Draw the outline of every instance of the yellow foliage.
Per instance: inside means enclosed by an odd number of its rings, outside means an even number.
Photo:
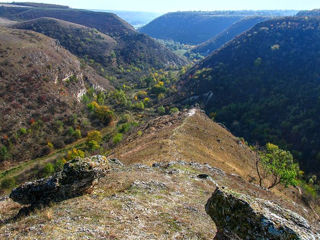
[[[75,148],[72,148],[74,149],[68,151],[66,158],[67,162],[68,161],[72,160],[77,157],[83,158],[85,157],[85,153],[82,151]]]

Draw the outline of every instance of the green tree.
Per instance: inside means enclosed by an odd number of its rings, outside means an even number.
[[[49,164],[46,164],[44,168],[43,168],[41,172],[41,176],[46,177],[52,175],[54,172],[55,171],[54,166],[52,163],[47,163]]]
[[[270,189],[276,186],[280,183],[287,187],[290,185],[295,186],[297,185],[297,179],[300,171],[298,164],[294,162],[292,154],[288,151],[282,150],[276,145],[267,142],[265,149],[259,152],[259,156],[257,162],[257,169],[258,175],[260,179],[260,184],[261,188],[263,184],[262,184],[264,176],[268,177],[269,175],[272,179],[272,184],[266,188]],[[262,169],[259,168],[259,165],[262,165]]]
[[[86,146],[87,144],[87,146],[90,151],[94,151],[100,148],[100,144],[102,140],[102,136],[100,131],[94,130],[95,131],[90,131],[87,136]]]
[[[123,134],[122,133],[118,133],[112,138],[114,139],[112,139],[114,144],[117,144],[122,141],[123,137]]]

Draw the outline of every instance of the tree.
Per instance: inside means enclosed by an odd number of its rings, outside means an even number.
[[[100,144],[102,140],[102,136],[100,131],[94,130],[95,131],[90,131],[87,136],[87,139],[86,144],[89,149],[89,150],[94,151],[100,148]]]
[[[272,179],[272,184],[266,188],[270,189],[276,186],[281,183],[286,187],[290,185],[295,186],[297,185],[297,180],[299,173],[299,168],[298,164],[294,162],[292,154],[288,151],[282,150],[276,145],[267,142],[265,149],[261,151],[259,151],[259,155],[257,159],[256,165],[261,187],[263,186],[263,181],[264,177],[270,176]],[[261,165],[262,169],[258,167]]]

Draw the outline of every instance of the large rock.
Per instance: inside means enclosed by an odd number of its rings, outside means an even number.
[[[62,171],[49,178],[26,183],[13,190],[9,197],[14,201],[24,205],[33,205],[46,204],[52,201],[60,201],[77,196],[78,196],[90,191],[97,181],[100,172],[108,168],[108,162],[106,158],[102,156],[95,156],[91,158],[80,159],[75,159],[66,163]]]
[[[266,200],[253,198],[246,195],[236,193],[226,189],[217,188],[216,190],[206,204],[206,211],[216,224],[218,231],[217,236],[214,238],[219,240],[238,239],[252,239],[267,240],[271,239],[278,240],[309,239],[307,240],[320,239],[320,234],[313,231],[305,218],[291,211],[283,208],[276,204]]]

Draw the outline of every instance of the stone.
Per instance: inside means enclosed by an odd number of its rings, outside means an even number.
[[[57,202],[74,197],[82,195],[90,191],[97,182],[97,180],[102,171],[108,168],[108,162],[106,158],[102,156],[93,156],[95,157],[81,159],[79,158],[69,161],[64,165],[63,170],[48,178],[37,180],[33,182],[28,182],[15,189],[11,192],[10,197],[13,201],[17,202],[23,205],[36,205],[47,204],[51,202]]]
[[[205,208],[208,215],[212,218],[216,225],[218,232],[215,239],[220,240],[242,239],[244,240],[255,239],[266,240],[270,239],[279,240],[307,239],[310,240],[315,239],[320,239],[320,234],[313,230],[306,219],[294,212],[281,207],[278,205],[270,201],[262,199],[254,198],[244,194],[239,194],[225,188],[217,188],[210,199],[208,201]]]

